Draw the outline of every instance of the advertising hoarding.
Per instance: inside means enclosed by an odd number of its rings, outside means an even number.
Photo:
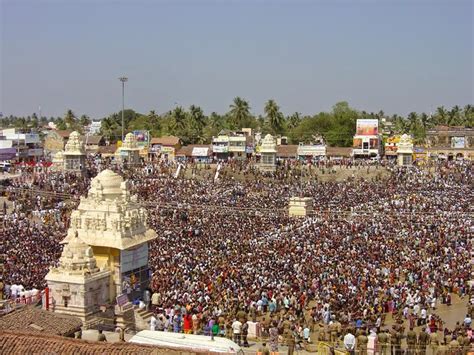
[[[149,142],[149,131],[145,130],[136,130],[132,132],[135,136],[137,142],[137,146],[142,147],[147,146]]]
[[[353,141],[353,148],[363,149],[362,148],[362,139],[360,138],[354,138]]]
[[[357,119],[356,128],[356,135],[365,136],[378,135],[378,120],[376,119]]]
[[[454,148],[465,148],[465,137],[452,137],[451,140],[451,147]]]
[[[16,149],[14,148],[0,148],[0,161],[9,160],[14,159],[16,156]]]

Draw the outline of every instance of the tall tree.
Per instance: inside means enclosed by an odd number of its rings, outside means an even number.
[[[76,117],[72,110],[70,109],[68,109],[64,117],[64,121],[68,129],[75,129],[76,127]]]
[[[205,125],[206,123],[206,117],[203,112],[203,111],[199,106],[191,105],[189,109],[190,116],[192,125],[199,131],[201,131]]]
[[[427,127],[428,127],[430,119],[430,118],[427,114],[423,112],[420,116],[420,121],[422,126],[425,131]]]
[[[79,124],[81,127],[83,129],[91,124],[91,120],[88,115],[82,114],[79,120]]]
[[[293,129],[297,127],[300,123],[301,121],[301,117],[300,113],[296,112],[294,113],[288,117],[288,125],[287,123],[288,128]]]
[[[33,113],[31,117],[30,123],[30,127],[33,129],[38,129],[40,124],[39,122],[38,115],[37,117],[36,113]]]
[[[465,105],[463,109],[463,125],[470,127],[473,127],[474,125],[474,106],[469,104],[467,105]]]
[[[447,124],[450,126],[454,126],[460,124],[462,120],[461,117],[461,110],[459,106],[457,105],[456,105],[452,107],[452,108],[448,113],[448,117]]]
[[[436,115],[435,113],[436,119],[436,124],[440,124],[443,125],[447,124],[447,112],[443,105],[441,106],[436,109]]]
[[[173,120],[173,125],[178,134],[183,133],[186,127],[186,114],[184,110],[183,110],[181,106],[178,106],[171,112],[171,116]]]
[[[270,127],[274,133],[275,134],[279,134],[283,133],[283,123],[284,119],[279,107],[276,102],[272,99],[269,99],[265,105],[264,110],[265,113]]]
[[[240,97],[236,97],[233,102],[230,106],[230,115],[232,123],[234,127],[232,128],[240,129],[246,126],[250,119],[251,114],[250,113],[250,107],[248,102]]]
[[[415,130],[418,123],[418,116],[416,112],[411,112],[407,117],[407,119],[409,123],[409,128],[412,132]]]

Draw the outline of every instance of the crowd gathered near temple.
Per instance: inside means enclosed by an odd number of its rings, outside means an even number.
[[[431,348],[434,353],[442,347],[466,352],[474,340],[471,323],[474,312],[474,294],[469,282],[472,278],[471,254],[474,234],[473,209],[473,165],[469,162],[444,162],[425,167],[401,168],[388,164],[369,162],[360,163],[347,160],[335,164],[321,163],[307,167],[298,162],[283,164],[272,174],[261,173],[250,164],[235,161],[226,164],[219,174],[207,164],[190,164],[184,169],[187,176],[176,176],[177,166],[167,162],[145,163],[127,171],[112,166],[129,181],[133,192],[148,212],[148,226],[157,232],[158,237],[150,243],[150,276],[141,302],[154,313],[150,326],[153,330],[170,331],[230,337],[243,346],[248,345],[246,320],[258,320],[262,324],[261,335],[273,352],[283,343],[291,347],[305,342],[322,340],[340,344],[351,352],[357,346],[363,353],[371,336],[376,338],[383,354],[400,353],[402,337],[410,354]],[[44,278],[50,267],[57,264],[63,247],[60,243],[66,236],[71,211],[77,206],[79,197],[87,194],[91,178],[108,166],[106,162],[89,159],[87,174],[44,171],[27,171],[18,178],[5,182],[0,191],[4,197],[1,254],[4,259],[2,281],[4,297],[18,296],[20,288],[42,290],[46,285]],[[304,218],[289,218],[287,201],[294,196],[313,197],[313,212]],[[455,327],[446,327],[440,308],[456,307],[461,315]],[[321,181],[318,176],[344,170],[360,172],[340,181]]]

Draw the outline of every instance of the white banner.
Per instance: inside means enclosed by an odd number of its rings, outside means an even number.
[[[208,152],[209,148],[207,147],[194,147],[192,152],[192,156],[197,157],[199,157],[208,156]]]
[[[213,145],[213,152],[216,153],[228,153],[228,146]]]

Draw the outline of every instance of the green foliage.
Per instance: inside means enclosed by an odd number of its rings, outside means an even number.
[[[230,106],[229,116],[230,120],[228,122],[229,128],[234,129],[240,129],[243,127],[248,127],[251,119],[250,108],[249,103],[241,98],[240,97],[236,97],[233,102]]]
[[[279,107],[273,99],[270,99],[266,104],[264,109],[269,127],[274,135],[281,135],[284,131],[284,116],[280,111]]]
[[[336,103],[330,112],[321,112],[312,116],[304,116],[296,112],[285,119],[274,99],[267,101],[263,109],[264,115],[253,116],[248,101],[237,96],[231,104],[227,113],[221,114],[213,112],[207,117],[199,106],[191,105],[188,110],[178,107],[160,116],[153,110],[146,114],[140,114],[131,109],[124,110],[124,119],[125,133],[134,130],[148,130],[152,136],[173,135],[180,137],[185,144],[196,143],[208,143],[224,129],[235,130],[248,127],[276,135],[287,135],[293,144],[313,142],[321,135],[329,146],[351,146],[357,118],[384,118],[391,122],[393,132],[397,134],[409,133],[413,135],[416,143],[420,143],[425,139],[426,130],[436,125],[454,125],[474,127],[474,105],[455,106],[450,109],[441,106],[431,113],[411,113],[406,117],[395,114],[388,118],[382,110],[376,112],[356,111],[346,102]],[[8,116],[1,119],[0,123],[1,127],[15,127],[25,131],[38,128],[50,121],[54,121],[58,129],[68,129],[77,130],[84,134],[83,128],[92,122],[87,115],[81,115],[79,119],[72,110],[68,110],[63,117],[52,118],[40,117],[35,114],[25,117]],[[121,139],[121,111],[103,118],[101,122],[101,134],[113,141]]]

